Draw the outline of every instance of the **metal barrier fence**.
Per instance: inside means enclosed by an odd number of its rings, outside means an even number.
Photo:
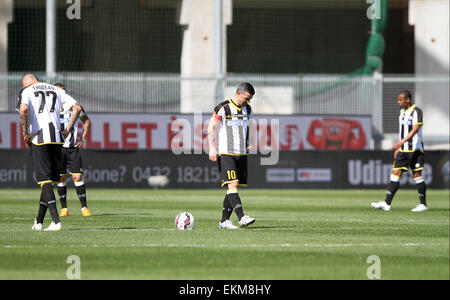
[[[87,111],[94,112],[137,112],[141,113],[178,112],[180,101],[180,88],[179,90],[180,76],[177,74],[155,74],[133,73],[94,73],[90,72],[76,73],[69,73],[61,72],[50,78],[44,74],[37,73],[38,78],[42,81],[53,83],[62,82],[66,87],[67,92],[83,105]],[[14,73],[7,76],[0,74],[0,111],[5,111],[9,112],[14,111],[17,94],[21,88],[21,74]],[[6,99],[2,95],[8,95]],[[6,87],[7,93],[3,92]]]
[[[431,76],[410,76],[406,77],[398,75],[391,75],[383,77],[383,134],[396,134],[398,131],[398,112],[397,97],[398,93],[405,89],[410,91],[412,95],[412,101],[423,110],[424,118],[424,127],[423,132],[425,141],[436,143],[449,144],[449,119],[450,113],[449,108],[450,104],[449,89],[449,77],[441,75]]]
[[[215,103],[233,96],[237,85],[243,81],[251,82],[256,87],[256,94],[252,103],[255,113],[276,114],[299,114],[344,115],[371,116],[375,143],[374,147],[380,149],[377,143],[386,135],[394,135],[398,129],[398,108],[396,99],[399,92],[405,89],[412,91],[414,102],[424,110],[425,134],[431,143],[444,143],[448,141],[449,131],[449,77],[439,76],[430,77],[382,75],[371,77],[322,74],[266,75],[244,74],[228,74],[222,82],[221,96],[216,94],[217,81],[213,78],[182,78],[179,74],[167,73],[122,73],[60,72],[50,78],[42,74],[37,74],[41,80],[52,83],[63,82],[68,92],[82,104],[88,112],[167,113],[189,113],[201,110],[210,114]],[[0,112],[14,112],[17,94],[21,87],[21,73],[0,74]],[[212,105],[204,105],[205,100]],[[182,104],[189,101],[188,106]]]

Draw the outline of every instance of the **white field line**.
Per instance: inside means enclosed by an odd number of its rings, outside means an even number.
[[[313,244],[309,243],[301,244],[292,244],[288,243],[278,244],[241,244],[237,245],[223,244],[212,245],[200,244],[174,244],[168,243],[170,244],[90,244],[68,245],[29,245],[3,245],[2,248],[7,249],[22,249],[45,248],[54,248],[58,249],[67,247],[72,248],[228,248],[268,248],[272,247],[289,248],[331,248],[354,247],[419,247],[424,246],[429,247],[444,246],[448,247],[449,243],[432,243],[428,244],[424,243],[363,243],[325,244]]]
[[[110,218],[123,218],[121,219],[128,218],[159,218],[154,216],[148,215],[108,215],[106,216],[92,216],[88,218],[84,219],[88,221],[90,220]],[[32,220],[32,218],[18,217],[7,217],[3,219],[10,220]]]
[[[292,231],[301,230],[302,232],[310,230],[319,230],[317,229],[326,230],[359,230],[357,231],[364,230],[400,230],[403,228],[397,227],[357,227],[353,228],[349,227],[344,227],[322,226],[310,226],[304,227],[299,226],[295,227],[276,227],[272,228],[268,227],[267,228],[263,227],[259,227],[251,228],[248,230],[255,231],[262,231],[273,230],[277,231],[279,230]]]
[[[416,219],[394,220],[367,219],[308,219],[308,221],[337,222],[364,222],[371,223],[369,222],[376,223],[415,223],[413,222],[421,223],[436,222],[449,223],[450,221],[449,219],[436,219],[432,220],[422,219]],[[256,220],[261,221],[288,222],[298,222],[302,219],[285,219],[259,218]],[[145,215],[128,215],[124,216],[118,215],[108,215],[107,218],[127,218],[131,217],[142,218],[151,218],[151,216]],[[14,217],[9,218],[4,218],[11,220],[30,220],[30,218]],[[85,220],[89,221],[93,221],[97,216],[93,216]]]
[[[64,231],[73,232],[78,232],[94,231],[92,232],[101,231],[174,231],[178,230],[176,228],[172,229],[168,228],[96,228],[92,228],[68,229],[63,229],[65,228],[61,229]],[[30,230],[0,230],[0,232],[31,232],[31,228]]]
[[[420,223],[435,222],[449,223],[450,221],[449,219],[439,219],[433,220],[421,219],[417,219],[395,220],[391,220],[369,219],[308,219],[308,221],[312,221],[312,222],[316,221],[329,222],[365,222],[388,223],[409,223],[416,222]],[[302,220],[300,219],[273,219],[269,218],[259,219],[260,218],[256,219],[262,221],[286,222],[298,222]]]

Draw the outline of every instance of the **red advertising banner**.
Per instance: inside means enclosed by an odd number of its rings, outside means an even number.
[[[206,114],[100,114],[93,113],[88,115],[92,122],[92,127],[84,146],[88,149],[143,149],[164,150],[171,149],[175,147],[202,151],[208,149],[207,134],[207,126],[211,115]],[[255,120],[257,124],[257,139],[258,149],[301,150],[367,150],[371,149],[372,134],[370,117],[335,116],[331,117],[291,115],[287,116],[273,115],[257,115]],[[25,148],[21,134],[18,114],[10,113],[0,114],[0,149],[14,149]],[[279,141],[278,146],[271,141]]]

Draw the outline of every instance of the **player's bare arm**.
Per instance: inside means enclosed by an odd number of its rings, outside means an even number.
[[[74,104],[72,107],[71,115],[70,116],[70,120],[65,130],[60,133],[66,138],[69,134],[73,127],[76,121],[77,120],[82,109],[80,105],[78,104]]]
[[[253,144],[256,132],[256,124],[255,120],[251,119],[249,121],[249,143],[247,149],[249,151],[251,151],[252,150],[254,146]]]
[[[90,130],[91,126],[91,121],[85,112],[80,115],[80,119],[84,126],[83,127],[83,133],[81,137],[77,142],[77,146],[80,148],[81,148]]]
[[[31,140],[34,135],[29,133],[28,130],[28,105],[24,104],[21,104],[19,114],[20,114],[20,118],[21,128],[24,140],[27,148],[29,148],[31,144]]]
[[[216,127],[219,122],[219,121],[213,118],[212,117],[209,123],[207,131],[208,135],[209,149],[209,159],[212,161],[217,161],[217,157],[218,157],[216,148],[215,137],[215,131]]]
[[[412,129],[408,135],[405,138],[398,142],[393,146],[393,149],[397,151],[396,152],[395,154],[398,152],[399,148],[403,146],[404,142],[405,143],[414,137],[415,134],[419,131],[420,125],[418,124],[414,124]],[[397,155],[393,156],[396,157],[396,156]]]

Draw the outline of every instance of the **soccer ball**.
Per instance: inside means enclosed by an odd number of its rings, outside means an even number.
[[[180,212],[175,219],[175,226],[180,230],[191,230],[194,228],[195,224],[195,220],[193,216],[193,215],[188,212]]]

